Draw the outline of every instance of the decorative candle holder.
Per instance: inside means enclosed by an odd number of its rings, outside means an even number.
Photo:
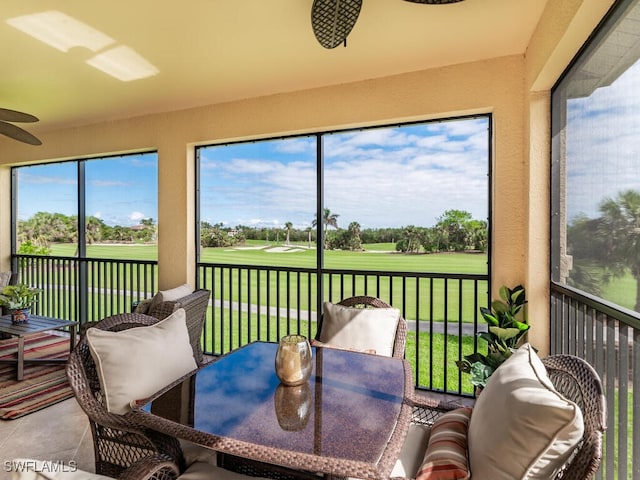
[[[311,389],[308,383],[302,383],[301,385],[295,386],[288,386],[281,384],[276,388],[274,395],[274,403],[277,420],[281,428],[286,431],[298,431],[303,430],[306,426],[310,417],[312,401]]]
[[[278,347],[275,359],[275,371],[282,384],[289,386],[295,386],[300,385],[309,379],[312,369],[312,352],[311,347],[306,337],[301,335],[288,335],[281,338]]]

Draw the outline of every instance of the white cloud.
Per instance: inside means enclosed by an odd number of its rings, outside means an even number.
[[[146,217],[143,213],[135,211],[129,214],[129,220],[134,222],[138,222]]]
[[[90,182],[90,185],[96,187],[126,187],[131,185],[132,184],[126,182],[114,180],[94,180]]]
[[[475,218],[487,218],[487,201],[488,141],[486,120],[469,120],[462,122],[448,122],[399,128],[395,127],[334,134],[325,137],[325,206],[340,215],[338,224],[345,227],[352,221],[357,221],[364,227],[400,226],[411,224],[429,226],[446,210],[455,208],[470,211]],[[202,207],[208,217],[229,217],[231,224],[260,225],[283,225],[287,220],[297,225],[310,225],[316,210],[316,168],[314,155],[308,155],[310,142],[306,138],[300,142],[290,139],[280,142],[276,154],[265,152],[265,145],[257,145],[258,157],[249,159],[246,145],[239,150],[248,155],[233,157],[231,149],[223,151],[231,158],[223,161],[214,154],[203,154],[203,172]]]

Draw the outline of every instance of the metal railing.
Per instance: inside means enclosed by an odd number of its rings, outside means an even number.
[[[595,478],[617,479],[640,478],[640,414],[640,397],[633,394],[640,386],[640,346],[640,317],[638,313],[626,310],[569,287],[551,283],[551,354],[564,353],[578,356],[589,362],[599,374],[605,391],[607,413],[607,430],[605,434],[602,465]]]
[[[151,295],[157,290],[157,261],[143,261],[27,255],[14,255],[12,270],[18,273],[19,281],[43,289],[38,302],[31,308],[36,314],[77,321],[82,325],[91,321],[96,321],[110,315],[130,311],[132,302],[138,301]]]
[[[473,389],[468,380],[458,369],[455,361],[476,350],[479,325],[479,306],[487,305],[488,275],[420,273],[324,269],[320,270],[299,268],[212,264],[198,265],[199,287],[211,290],[213,301],[204,332],[205,352],[215,355],[223,354],[252,341],[276,341],[284,334],[299,333],[313,339],[316,333],[318,315],[324,301],[337,302],[347,297],[367,295],[379,298],[398,309],[408,323],[408,336],[405,356],[414,369],[415,387],[461,395],[473,395]]]
[[[300,333],[312,339],[316,333],[317,317],[324,301],[336,302],[351,296],[368,295],[377,297],[398,309],[408,323],[406,357],[413,367],[416,387],[461,395],[473,395],[473,389],[468,380],[458,369],[455,362],[478,348],[476,333],[484,324],[479,325],[479,306],[487,305],[488,275],[390,272],[210,264],[198,264],[197,287],[212,290],[212,299],[207,314],[203,337],[205,354],[219,355],[256,340],[275,341],[287,333]],[[148,261],[15,255],[12,261],[21,281],[44,289],[40,300],[34,307],[34,313],[79,321],[80,325],[115,314],[130,311],[132,302],[153,296],[157,289],[157,262]]]

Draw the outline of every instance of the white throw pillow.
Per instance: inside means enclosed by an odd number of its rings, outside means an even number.
[[[150,312],[157,306],[166,301],[174,301],[191,294],[194,290],[190,285],[185,283],[185,284],[179,286],[174,288],[157,292],[152,299],[147,311]]]
[[[395,308],[360,308],[346,307],[326,302],[324,304],[322,325],[318,340],[323,343],[339,347],[364,351],[374,351],[377,355],[393,356],[393,350],[400,312]]]
[[[468,444],[471,473],[474,480],[550,479],[565,462],[581,439],[584,431],[583,417],[579,407],[556,391],[548,377],[544,366],[531,346],[526,344],[521,347],[494,372],[476,403],[470,420]]]
[[[147,398],[169,384],[197,368],[186,325],[186,317],[184,309],[179,309],[167,318],[151,326],[143,326],[115,332],[101,330],[97,328],[88,329],[86,335],[91,354],[96,364],[101,387],[105,395],[106,407],[109,412],[123,414],[129,412],[131,401]]]

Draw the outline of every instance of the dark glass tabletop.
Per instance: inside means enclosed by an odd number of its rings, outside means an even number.
[[[287,387],[281,384],[275,372],[275,358],[277,347],[275,343],[255,342],[236,350],[198,370],[192,380],[195,390],[190,402],[192,430],[177,427],[175,423],[149,420],[149,425],[223,452],[306,470],[330,473],[343,472],[344,476],[366,475],[372,478],[384,478],[389,472],[408,428],[412,409],[405,400],[412,388],[410,367],[405,360],[330,348],[313,348],[313,370],[309,380],[299,387]],[[149,404],[144,407],[140,403],[141,410],[148,410]]]
[[[199,371],[195,381],[194,427],[200,431],[283,449],[374,463],[380,458],[395,426],[404,397],[405,381],[403,362],[385,357],[326,348],[314,348],[312,376],[308,382],[299,387],[288,387],[281,385],[275,373],[274,364],[277,344],[257,342],[242,348]]]

